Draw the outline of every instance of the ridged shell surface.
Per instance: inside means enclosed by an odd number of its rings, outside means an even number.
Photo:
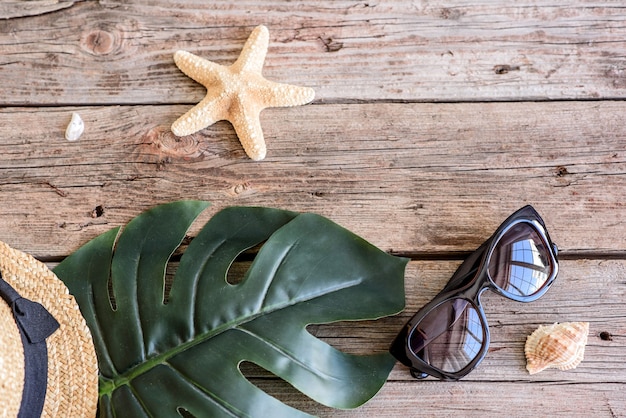
[[[556,368],[562,370],[567,370],[575,368],[583,359],[585,346],[587,342],[589,330],[589,322],[564,322],[546,326],[541,326],[530,335],[527,339],[525,347],[525,353],[527,361],[526,367],[530,374],[534,374],[548,368]]]

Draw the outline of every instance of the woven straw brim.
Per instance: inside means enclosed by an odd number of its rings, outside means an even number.
[[[42,417],[95,417],[98,397],[98,372],[96,355],[89,330],[74,298],[69,293],[65,286],[46,266],[29,255],[13,249],[0,241],[0,270],[3,278],[23,297],[40,303],[53,315],[60,325],[59,329],[46,340],[48,351],[48,384]],[[0,300],[0,405],[1,416],[16,416],[20,406],[24,375],[24,356],[19,331],[7,304]]]

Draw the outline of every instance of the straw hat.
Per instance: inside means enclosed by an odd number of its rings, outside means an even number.
[[[0,241],[0,271],[2,279],[23,298],[40,304],[58,321],[58,330],[55,322],[53,333],[44,339],[47,350],[47,384],[44,395],[43,384],[34,388],[35,395],[45,396],[42,417],[94,417],[96,413],[98,394],[98,373],[96,356],[90,332],[75,300],[63,283],[42,263],[36,260],[31,256],[16,250]],[[33,381],[39,380],[31,379],[25,390],[25,346],[22,342],[22,334],[12,309],[3,296],[0,300],[0,417],[16,417],[20,411],[23,395],[28,399],[33,399]],[[42,362],[45,367],[45,350]],[[46,373],[40,373],[44,378]]]

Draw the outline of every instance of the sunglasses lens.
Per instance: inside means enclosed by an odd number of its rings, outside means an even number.
[[[504,234],[497,244],[489,262],[488,268],[490,277],[499,288],[507,293],[517,296],[530,296],[541,290],[553,272],[554,267],[551,260],[548,244],[543,240],[536,229],[529,223],[523,222],[515,225]]]
[[[473,304],[465,299],[456,298],[446,301],[430,311],[414,328],[408,339],[409,345],[414,355],[433,367],[445,372],[456,372],[460,371],[470,364],[479,354],[485,340],[485,329],[481,317]]]

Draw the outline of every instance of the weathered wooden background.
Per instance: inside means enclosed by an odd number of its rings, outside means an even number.
[[[47,262],[56,263],[90,239],[157,204],[180,199],[204,199],[214,203],[198,223],[229,205],[262,205],[323,214],[389,252],[413,258],[406,273],[407,308],[405,313],[382,321],[314,327],[316,335],[349,352],[383,351],[408,317],[444,286],[463,256],[483,242],[509,213],[530,202],[540,211],[561,251],[562,266],[558,281],[543,299],[531,304],[519,304],[489,294],[484,300],[492,332],[491,350],[484,362],[461,382],[415,381],[399,364],[378,396],[357,411],[336,411],[318,405],[279,380],[257,369],[248,370],[257,384],[289,404],[321,416],[573,416],[626,417],[626,5],[623,1],[543,0],[454,2],[437,0],[301,1],[271,0],[121,1],[30,0],[0,2],[0,239]],[[263,72],[267,79],[315,88],[316,100],[308,106],[263,111],[262,123],[268,144],[268,158],[257,163],[246,158],[230,125],[223,121],[197,134],[179,139],[168,130],[173,121],[204,96],[205,90],[175,68],[172,55],[181,48],[222,64],[234,62],[253,27],[263,23],[270,29],[270,46]],[[573,372],[546,371],[532,377],[526,373],[523,346],[526,336],[540,324],[579,320],[590,321],[591,331],[585,361]],[[64,131],[73,111],[79,112],[86,124],[85,134],[75,144],[64,140]]]

